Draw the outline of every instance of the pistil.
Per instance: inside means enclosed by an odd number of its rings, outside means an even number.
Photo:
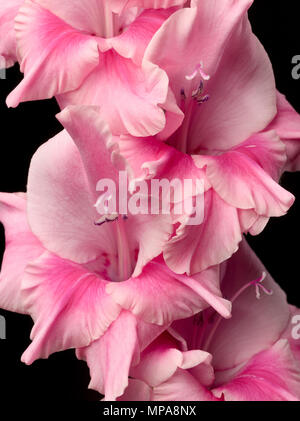
[[[188,141],[189,131],[194,110],[195,104],[201,105],[208,101],[210,97],[208,94],[203,95],[204,87],[204,82],[209,80],[210,76],[204,72],[204,66],[202,62],[196,66],[194,72],[190,75],[185,76],[186,81],[190,82],[186,87],[181,89],[181,108],[185,115],[184,120],[179,130],[176,135],[177,139],[177,143],[176,148],[183,153],[188,153]]]
[[[116,236],[117,250],[118,269],[119,275],[119,281],[124,281],[130,278],[132,271],[132,264],[129,245],[125,225],[126,219],[119,217],[114,223]]]
[[[118,35],[119,31],[119,22],[118,15],[117,15],[111,11],[111,8],[108,1],[102,1],[98,3],[100,8],[101,6],[103,19],[102,20],[102,29],[100,34],[99,35],[105,38],[110,38],[115,36]]]

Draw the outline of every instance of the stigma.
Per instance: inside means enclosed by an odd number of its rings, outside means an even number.
[[[200,105],[206,102],[210,99],[210,95],[204,93],[205,86],[205,82],[209,80],[210,76],[204,72],[204,67],[203,62],[200,62],[196,67],[194,71],[191,75],[186,75],[185,78],[186,80],[191,82],[191,85],[185,89],[183,87],[181,90],[181,96],[184,101],[189,97],[193,99],[198,105]],[[187,95],[188,90],[190,94]],[[196,85],[198,81],[198,85]],[[199,81],[200,77],[200,83]]]

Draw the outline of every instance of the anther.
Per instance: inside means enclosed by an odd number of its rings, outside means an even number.
[[[181,95],[183,99],[186,99],[186,97],[184,89],[182,88],[180,92]]]

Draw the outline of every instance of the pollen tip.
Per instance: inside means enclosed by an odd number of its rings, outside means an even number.
[[[265,279],[267,274],[265,273],[267,272],[263,271],[262,274],[260,281],[261,282]]]

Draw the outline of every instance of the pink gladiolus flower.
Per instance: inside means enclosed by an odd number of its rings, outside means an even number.
[[[110,2],[102,0],[77,0],[72,2],[59,0],[26,0],[20,9],[16,19],[15,27],[19,56],[24,79],[7,98],[8,106],[16,107],[20,101],[25,101],[56,97],[62,108],[71,104],[100,105],[102,114],[114,134],[127,133],[137,136],[153,135],[165,128],[166,118],[163,109],[173,115],[173,127],[178,127],[182,119],[181,111],[169,102],[172,93],[168,93],[168,78],[164,71],[157,66],[143,59],[145,49],[154,34],[175,9],[147,9],[143,11],[126,9],[118,14],[112,12]]]
[[[154,138],[136,139],[122,136],[120,143],[121,153],[125,156],[138,178],[158,178],[203,180],[205,187],[204,198],[205,202],[204,217],[203,223],[195,226],[188,224],[188,217],[179,220],[180,224],[176,231],[176,235],[170,239],[164,249],[165,260],[172,270],[178,273],[194,273],[204,270],[212,265],[218,264],[230,257],[237,250],[243,232],[249,232],[253,235],[259,234],[263,229],[271,216],[277,216],[284,215],[293,203],[295,197],[276,183],[286,162],[286,155],[284,145],[274,131],[254,135],[238,146],[215,155],[190,155],[184,154]]]
[[[17,14],[20,7],[23,3],[23,0],[0,0],[0,58],[4,56],[6,67],[10,67],[17,61],[16,42],[14,30],[14,19]]]
[[[103,394],[105,400],[196,400],[203,401],[242,400],[300,400],[300,344],[292,333],[293,318],[300,310],[288,305],[284,294],[243,239],[243,233],[260,234],[270,218],[284,215],[294,203],[294,196],[278,185],[282,172],[300,169],[300,116],[276,89],[272,66],[264,49],[252,32],[247,13],[252,0],[0,0],[0,58],[8,68],[18,61],[25,77],[7,98],[8,106],[16,107],[20,102],[55,97],[63,111],[57,117],[65,129],[39,148],[31,160],[26,193],[0,193],[0,218],[5,228],[6,246],[0,277],[0,307],[32,316],[34,323],[30,343],[21,360],[28,364],[62,350],[74,348],[78,359],[86,361],[90,370],[90,387]],[[121,211],[122,193],[121,172],[127,174],[130,182],[125,185],[126,195],[132,198],[134,186],[141,182],[147,187],[155,180],[173,182],[170,213]],[[115,211],[106,213],[99,210],[108,197],[97,187],[102,180],[109,180],[115,188]],[[203,218],[195,225],[191,223],[200,197],[204,206]],[[148,204],[154,197],[149,189],[143,197]],[[174,210],[189,198],[189,209]],[[163,189],[155,193],[156,204],[163,198]],[[193,183],[182,192],[185,180]]]
[[[164,333],[143,351],[139,364],[131,368],[129,386],[120,400],[186,401],[191,400],[205,401],[210,400],[257,401],[300,401],[300,341],[292,338],[292,316],[300,310],[288,306],[285,295],[278,285],[276,284],[247,244],[243,242],[239,251],[224,266],[225,273],[222,283],[224,294],[231,299],[233,306],[233,317],[229,320],[221,320],[210,308],[192,318],[174,322],[171,329]]]
[[[137,178],[159,178],[202,179],[205,186],[205,218],[203,224],[196,226],[187,225],[186,219],[182,219],[176,233],[164,249],[164,258],[174,272],[191,274],[223,262],[235,252],[244,232],[256,235],[262,231],[270,217],[284,215],[293,203],[295,197],[276,184],[287,163],[286,148],[274,130],[281,124],[273,121],[276,113],[276,92],[272,68],[265,51],[251,30],[246,13],[251,1],[223,0],[219,3],[204,0],[192,2],[191,7],[178,10],[168,19],[156,33],[146,49],[145,58],[163,68],[167,73],[176,99],[185,116],[182,124],[178,130],[166,139],[162,133],[153,138],[139,139],[121,135],[120,144],[121,152],[131,165]],[[287,132],[288,122],[284,117],[286,131],[278,134],[284,139],[292,135]],[[288,145],[292,160],[295,153]],[[161,143],[162,137],[167,143]]]
[[[110,400],[120,396],[127,385],[130,364],[138,362],[140,352],[174,320],[190,316],[212,305],[223,317],[230,317],[231,303],[222,298],[219,287],[219,267],[213,267],[192,277],[175,274],[167,267],[159,255],[171,232],[171,225],[168,215],[129,215],[126,220],[120,216],[112,221],[99,225],[95,205],[97,198],[96,184],[101,178],[108,178],[117,182],[118,170],[126,167],[110,134],[94,107],[75,106],[64,110],[58,117],[69,133],[64,131],[46,143],[37,151],[32,160],[29,173],[27,195],[0,193],[0,214],[6,230],[7,245],[0,280],[0,304],[2,308],[30,314],[35,322],[31,335],[32,343],[22,356],[22,360],[28,365],[38,358],[47,358],[51,353],[70,348],[77,348],[78,357],[86,359],[91,369],[92,385]]]

